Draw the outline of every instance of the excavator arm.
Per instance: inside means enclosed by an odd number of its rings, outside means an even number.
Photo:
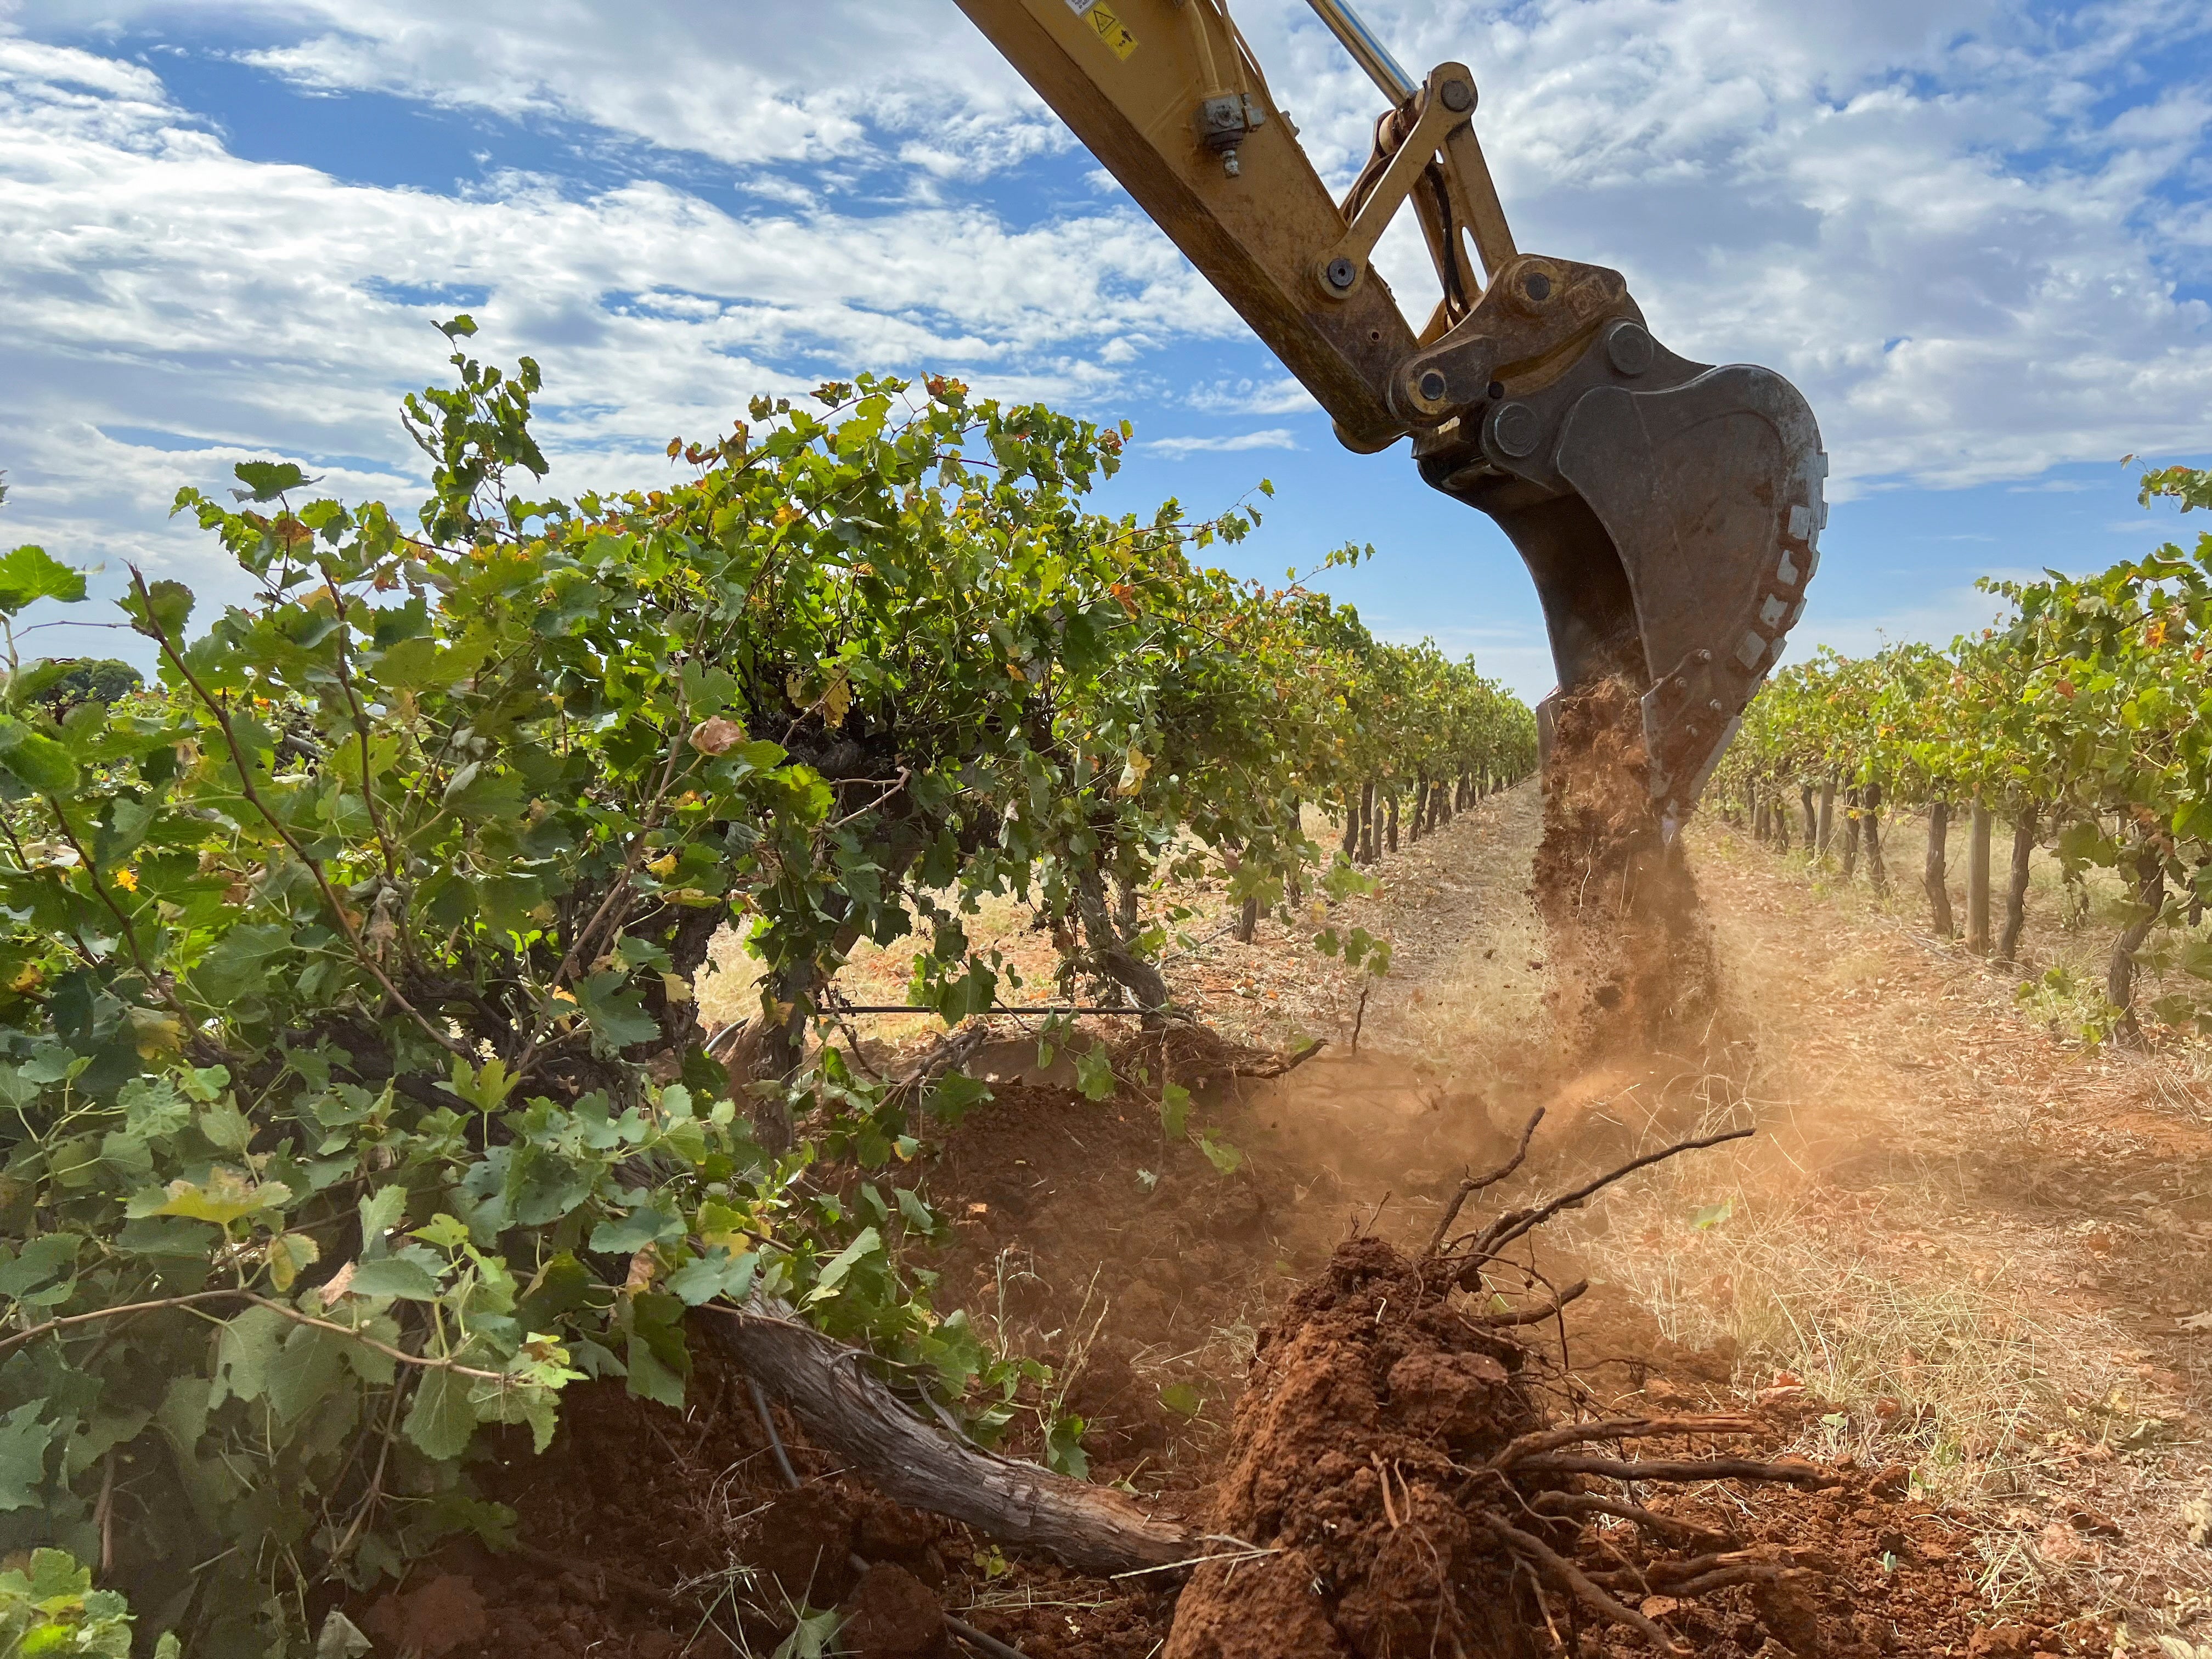
[[[1521,552],[1539,588],[1563,696],[1609,675],[1626,678],[1641,695],[1652,791],[1671,826],[1692,805],[1801,610],[1816,562],[1826,462],[1810,409],[1790,382],[1764,368],[1691,363],[1657,343],[1617,270],[1517,251],[1474,131],[1477,82],[1466,64],[1442,63],[1416,84],[1342,0],[1308,0],[1387,100],[1369,162],[1340,202],[1312,167],[1223,0],[957,0],[962,9],[1328,412],[1347,447],[1375,453],[1407,436],[1425,481],[1492,516]],[[1416,330],[1370,261],[1384,229],[1410,202],[1427,243],[1442,295]]]

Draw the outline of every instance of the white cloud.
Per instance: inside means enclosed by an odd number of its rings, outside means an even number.
[[[1977,634],[1999,619],[2009,609],[2000,597],[1980,592],[1970,583],[1960,583],[1916,598],[1912,602],[1872,612],[1832,616],[1823,605],[1817,586],[1807,617],[1791,634],[1784,661],[1808,660],[1817,646],[1825,645],[1848,657],[1868,656],[1898,641],[1923,640],[1945,644],[1960,635]],[[2001,569],[1988,573],[1992,578],[2024,581],[2041,580],[2040,570]]]
[[[975,206],[912,204],[862,218],[772,209],[732,214],[665,185],[643,180],[577,200],[544,181],[510,175],[466,198],[343,185],[306,167],[246,163],[167,99],[157,79],[136,65],[0,36],[0,463],[12,474],[8,533],[158,562],[198,559],[194,538],[157,527],[179,483],[219,482],[232,459],[277,448],[368,460],[334,476],[346,489],[392,491],[419,473],[393,417],[398,392],[443,373],[428,318],[458,307],[395,298],[442,289],[482,292],[480,349],[497,359],[532,352],[547,368],[545,434],[567,484],[665,471],[657,454],[671,433],[719,430],[753,391],[802,387],[856,369],[952,368],[994,394],[1082,402],[1117,385],[1108,348],[1122,339],[1234,337],[1240,325],[1155,231],[1127,207],[1020,228]],[[101,428],[198,434],[200,447],[121,443]]]
[[[1310,393],[1293,376],[1281,375],[1261,380],[1249,376],[1219,380],[1193,388],[1187,399],[1190,406],[1203,412],[1256,416],[1313,412],[1319,407]]]
[[[18,488],[10,530],[78,524],[117,549],[176,549],[147,525],[175,483],[229,452],[285,446],[404,473],[392,397],[435,368],[422,307],[389,297],[441,284],[486,290],[484,349],[544,360],[562,454],[641,476],[666,434],[719,426],[743,394],[860,367],[949,367],[994,392],[1095,404],[1142,394],[1203,413],[1268,419],[1312,409],[1280,373],[1212,365],[1195,387],[1169,366],[1198,341],[1243,351],[1243,329],[1151,226],[1077,161],[1052,162],[1061,195],[1028,202],[1012,182],[1069,140],[954,8],[822,0],[805,7],[641,0],[617,8],[554,0],[0,0],[0,454]],[[2212,276],[2210,88],[2182,68],[2212,20],[2197,0],[2097,0],[2061,15],[2017,0],[1875,0],[1808,8],[1796,0],[1373,0],[1371,21],[1410,67],[1463,57],[1481,82],[1480,129],[1522,246],[1623,268],[1662,339],[1694,356],[1767,362],[1801,383],[1824,422],[1840,497],[1874,483],[2033,479],[2056,464],[2212,450],[2212,307],[2175,294]],[[322,91],[383,91],[443,106],[576,123],[607,142],[708,158],[731,170],[735,211],[659,182],[599,191],[510,173],[453,195],[344,186],[305,168],[244,163],[142,63],[43,43],[126,31],[199,43],[216,21],[267,70]],[[1366,153],[1376,94],[1296,0],[1244,0],[1237,15],[1324,175],[1340,187]],[[1428,281],[1418,240],[1401,226],[1381,251],[1385,273],[1414,310]],[[1147,442],[1159,456],[1296,443],[1290,428]],[[100,427],[200,434],[204,453],[86,439]]]
[[[1204,436],[1176,436],[1140,441],[1133,447],[1177,459],[1198,453],[1238,453],[1266,449],[1295,450],[1302,447],[1296,434],[1287,428],[1268,428],[1228,435]]]
[[[161,27],[194,36],[218,16],[275,38],[240,57],[298,84],[319,90],[374,91],[507,116],[554,116],[736,165],[863,157],[883,126],[918,135],[908,163],[933,167],[953,157],[969,173],[1008,166],[1069,141],[969,24],[949,5],[887,6],[865,0],[812,0],[804,7],[677,0],[616,6],[561,0],[17,0],[14,21],[27,33]]]
[[[2177,275],[2205,273],[2203,189],[2158,191],[2207,170],[2203,137],[2212,88],[2146,76],[2212,23],[2187,0],[2104,0],[2051,17],[2018,0],[1881,0],[1808,9],[1793,0],[1535,0],[1500,11],[1463,0],[1375,0],[1370,21],[1412,69],[1459,56],[1478,70],[1483,135],[1522,244],[1625,269],[1662,338],[1692,356],[1768,362],[1804,386],[1828,433],[1840,497],[1858,480],[1886,477],[1954,485],[2035,475],[2056,464],[2140,449],[2197,451],[2212,441],[2201,388],[2212,371],[2212,307],[2171,296]],[[831,161],[896,170],[910,199],[957,203],[962,181],[1017,167],[1066,137],[964,19],[944,5],[897,8],[836,0],[792,9],[667,0],[618,8],[495,0],[460,9],[426,0],[238,0],[230,9],[287,36],[253,59],[311,86],[380,90],[499,112],[549,112],[738,166]],[[1324,175],[1342,185],[1366,153],[1376,94],[1302,5],[1253,1],[1237,15]],[[1413,308],[1430,282],[1418,239],[1400,226],[1382,251],[1385,272]],[[191,15],[171,0],[106,0],[107,15],[143,21]],[[21,21],[83,22],[83,0],[32,0]]]

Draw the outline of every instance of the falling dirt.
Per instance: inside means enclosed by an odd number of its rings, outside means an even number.
[[[1626,1052],[1679,1052],[1710,1042],[1719,1003],[1717,968],[1697,889],[1679,836],[1669,845],[1650,793],[1639,702],[1626,683],[1608,678],[1557,702],[1543,781],[1544,832],[1534,861],[1534,892],[1553,941],[1558,1036],[1570,1060]]]

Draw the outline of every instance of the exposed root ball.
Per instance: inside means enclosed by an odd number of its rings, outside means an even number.
[[[1552,950],[1564,999],[1559,1027],[1579,1058],[1610,1051],[1674,1047],[1703,1041],[1717,1002],[1717,973],[1695,884],[1677,843],[1668,848],[1651,797],[1639,702],[1632,687],[1607,678],[1561,700],[1554,708],[1552,744],[1544,775],[1544,832],[1534,865],[1534,898],[1552,935]]]
[[[1285,1656],[1449,1654],[1455,1639],[1470,1654],[1534,1654],[1524,1631],[1541,1615],[1473,1517],[1472,1489],[1500,1481],[1467,1472],[1541,1419],[1516,1377],[1525,1356],[1518,1345],[1470,1326],[1423,1279],[1419,1267],[1380,1240],[1348,1241],[1264,1336],[1233,1429],[1233,1447],[1212,1530],[1274,1553],[1207,1563],[1184,1589],[1166,1659],[1285,1659]],[[1449,1273],[1431,1268],[1440,1287]]]
[[[1183,1591],[1166,1659],[1400,1659],[1433,1653],[1469,1659],[1526,1659],[1556,1650],[1557,1630],[1594,1623],[1621,1627],[1663,1651],[1682,1650],[1638,1605],[1658,1590],[1679,1598],[1740,1585],[1794,1586],[1810,1576],[1778,1554],[1729,1550],[1727,1540],[1614,1496],[1621,1483],[1703,1483],[1717,1479],[1827,1483],[1810,1465],[1618,1453],[1603,1443],[1745,1434],[1749,1419],[1711,1418],[1551,1424],[1536,1391],[1535,1353],[1449,1299],[1455,1268],[1439,1257],[1411,1261],[1382,1240],[1351,1239],[1263,1336],[1232,1431],[1231,1455],[1212,1520],[1211,1553]],[[1588,1522],[1597,1515],[1627,1522],[1655,1545],[1634,1565]]]

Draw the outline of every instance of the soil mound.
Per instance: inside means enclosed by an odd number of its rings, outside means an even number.
[[[1705,1044],[1718,1005],[1718,975],[1710,933],[1679,836],[1670,844],[1651,793],[1639,700],[1627,684],[1610,678],[1561,699],[1554,707],[1552,740],[1543,777],[1544,825],[1534,868],[1534,897],[1553,938],[1553,959],[1560,986],[1559,1030],[1577,1059],[1612,1052]]]
[[[1255,1557],[1231,1542],[1217,1543],[1224,1558],[1200,1565],[1184,1590],[1165,1659],[1282,1659],[1282,1656],[1381,1656],[1420,1653],[1534,1654],[1526,1629],[1541,1618],[1482,1528],[1479,1487],[1501,1483],[1471,1468],[1542,1419],[1518,1377],[1525,1356],[1518,1344],[1470,1326],[1414,1264],[1382,1240],[1363,1237],[1341,1244],[1326,1271],[1303,1288],[1261,1340],[1235,1425],[1211,1531],[1268,1553]]]

